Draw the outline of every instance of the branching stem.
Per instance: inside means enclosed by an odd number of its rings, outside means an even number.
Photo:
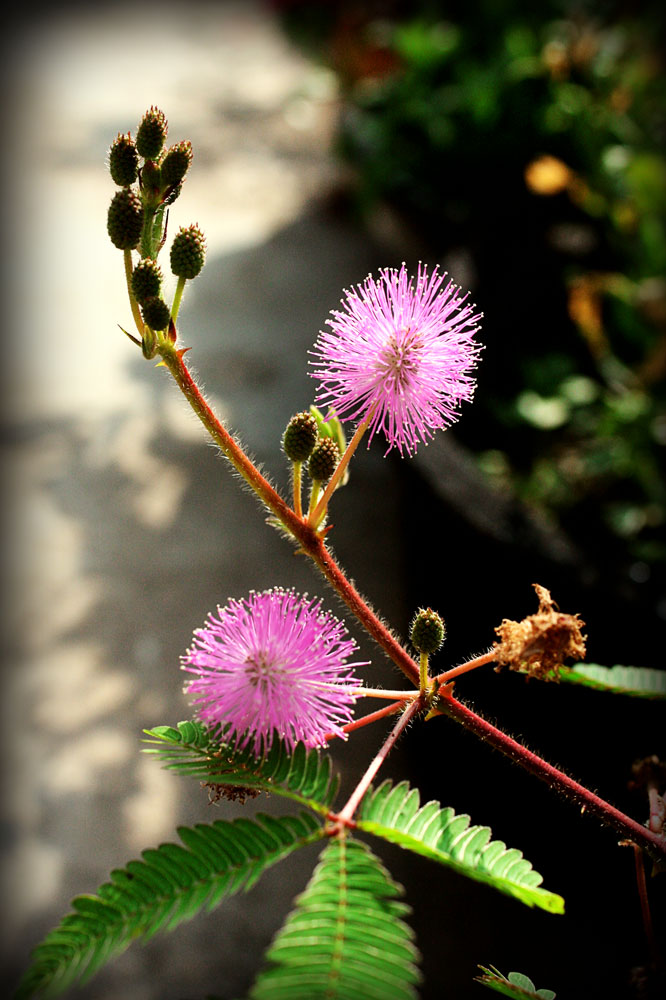
[[[266,480],[218,419],[206,402],[183,360],[184,350],[177,350],[167,338],[159,337],[158,350],[165,365],[208,432],[236,470],[251,487],[265,505],[299,544],[299,548],[311,558],[326,579],[367,632],[416,687],[420,681],[419,666],[372,610],[340,568],[316,530],[298,516]],[[501,751],[529,772],[586,809],[607,825],[617,830],[624,839],[641,846],[652,856],[662,860],[666,855],[666,840],[664,836],[647,829],[493,726],[476,713],[446,693],[442,693],[440,704],[441,710],[479,737]],[[376,769],[366,782],[366,788],[399,735],[414,715],[426,705],[421,695],[408,706],[371,767]],[[492,660],[492,654],[488,653],[437,677],[440,683]],[[345,815],[351,815],[364,794],[363,778],[352,804],[345,807]],[[389,714],[392,706],[388,706],[384,714]]]

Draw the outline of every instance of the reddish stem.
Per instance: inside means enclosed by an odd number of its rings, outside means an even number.
[[[495,650],[491,649],[490,651],[467,661],[466,662],[439,675],[434,679],[437,684],[445,684],[454,678],[491,662],[495,659]]]
[[[652,832],[517,742],[450,695],[445,694],[441,697],[438,708],[443,712],[462,724],[477,736],[497,749],[554,789],[581,806],[588,812],[620,832],[623,838],[642,847],[652,856],[662,860],[666,853],[666,839]]]
[[[659,962],[659,954],[656,943],[647,891],[643,854],[642,850],[635,844],[633,844],[637,885],[644,928],[649,951],[653,964],[657,965]]]
[[[381,709],[366,715],[342,727],[344,733],[348,733],[386,717],[402,709],[405,704],[404,700],[396,701]]]
[[[399,737],[411,720],[423,707],[421,698],[414,700],[405,710],[391,731],[377,754],[372,761],[343,808],[335,817],[340,827],[348,825],[378,771]]]

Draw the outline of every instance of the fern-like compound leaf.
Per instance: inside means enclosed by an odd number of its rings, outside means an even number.
[[[224,743],[223,733],[219,727],[208,729],[201,722],[180,722],[177,727],[161,726],[144,732],[150,738],[145,741],[156,745],[143,752],[155,754],[165,767],[184,775],[192,776],[222,791],[235,789],[251,793],[266,792],[288,798],[325,815],[329,810],[338,788],[338,775],[332,773],[331,757],[315,749],[307,750],[302,743],[297,744],[293,752],[289,752],[282,742],[276,741],[265,755],[258,760],[251,749],[239,750]]]
[[[259,975],[249,995],[250,1000],[416,1000],[415,985],[419,982],[418,955],[411,930],[404,919],[409,909],[399,898],[402,891],[367,846],[358,841],[344,837],[333,840],[325,849],[309,883],[267,953],[270,966]]]
[[[475,977],[476,981],[503,995],[519,1000],[555,1000],[556,994],[551,989],[541,988],[537,990],[532,980],[522,973],[510,972],[506,977],[493,966],[488,969],[480,965],[483,975]]]
[[[595,664],[575,663],[570,669],[561,671],[559,679],[564,682],[575,684],[615,693],[650,699],[666,699],[666,671],[651,668],[619,665],[608,667]]]
[[[159,932],[170,931],[202,910],[211,910],[225,897],[249,888],[267,868],[300,847],[320,840],[324,835],[323,827],[308,812],[294,816],[274,817],[263,815],[231,822],[224,821],[179,828],[180,844],[170,843],[142,852],[142,860],[131,860],[125,868],[112,871],[109,882],[101,886],[97,894],[80,896],[73,900],[72,910],[33,952],[32,962],[19,987],[17,1000],[33,997],[54,997],[75,984],[85,982],[107,961],[123,952],[136,939],[147,939]]]
[[[470,826],[470,817],[463,814],[457,815],[451,807],[444,808],[433,800],[421,806],[418,790],[410,788],[407,781],[394,785],[388,780],[365,795],[357,821],[358,828],[447,866],[472,879],[488,884],[530,906],[536,906],[554,913],[564,913],[564,902],[561,896],[541,888],[542,876],[537,873],[519,850],[507,848],[503,842],[491,839],[490,827]]]

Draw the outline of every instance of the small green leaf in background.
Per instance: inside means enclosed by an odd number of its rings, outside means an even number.
[[[329,437],[335,441],[340,450],[340,454],[344,456],[347,446],[347,442],[345,433],[342,424],[333,411],[329,411],[330,415],[326,421],[321,411],[314,405],[310,405],[310,411],[317,421],[319,436],[323,438]],[[340,482],[339,487],[346,485],[349,480],[349,469],[348,466]]]
[[[482,966],[478,966],[484,974],[476,978],[476,981],[506,996],[515,998],[515,1000],[555,1000],[556,995],[554,991],[544,988],[537,990],[532,980],[527,976],[518,972],[510,972],[506,977],[493,966],[488,969]]]
[[[561,681],[605,691],[650,699],[666,699],[666,671],[649,668],[618,665],[607,667],[596,664],[575,663],[570,670],[561,671],[560,676]]]

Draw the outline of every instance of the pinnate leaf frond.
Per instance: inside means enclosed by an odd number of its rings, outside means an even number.
[[[142,852],[142,860],[131,860],[125,868],[114,870],[95,895],[82,895],[72,901],[72,910],[33,952],[31,964],[20,985],[16,1000],[26,1000],[30,997],[54,997],[75,984],[85,982],[107,961],[123,952],[136,939],[146,940],[158,932],[170,931],[202,910],[211,910],[226,897],[249,888],[267,868],[299,848],[323,838],[324,830],[308,812],[295,816],[273,817],[266,815],[178,828],[181,844],[169,843]]]
[[[357,821],[358,828],[445,865],[470,878],[488,884],[530,906],[536,906],[554,913],[564,913],[564,902],[561,896],[540,888],[542,878],[517,849],[508,849],[502,841],[492,840],[490,827],[470,826],[470,816],[455,813],[451,807],[444,808],[437,802],[431,801],[422,806],[418,790],[409,787],[407,781],[394,785],[388,780],[365,795]]]
[[[291,799],[322,814],[328,812],[338,788],[338,776],[332,772],[331,758],[317,749],[307,750],[302,743],[297,744],[293,752],[287,750],[282,742],[276,740],[263,757],[257,759],[251,749],[239,750],[224,743],[223,734],[219,727],[208,729],[201,722],[180,722],[177,727],[162,726],[145,731],[154,747],[143,751],[156,755],[166,768],[217,786],[262,791]]]
[[[325,849],[309,883],[266,954],[271,966],[259,975],[249,995],[250,1000],[416,1000],[415,985],[419,982],[418,955],[411,930],[404,920],[409,908],[398,899],[403,892],[366,845],[349,837],[334,839]]]

